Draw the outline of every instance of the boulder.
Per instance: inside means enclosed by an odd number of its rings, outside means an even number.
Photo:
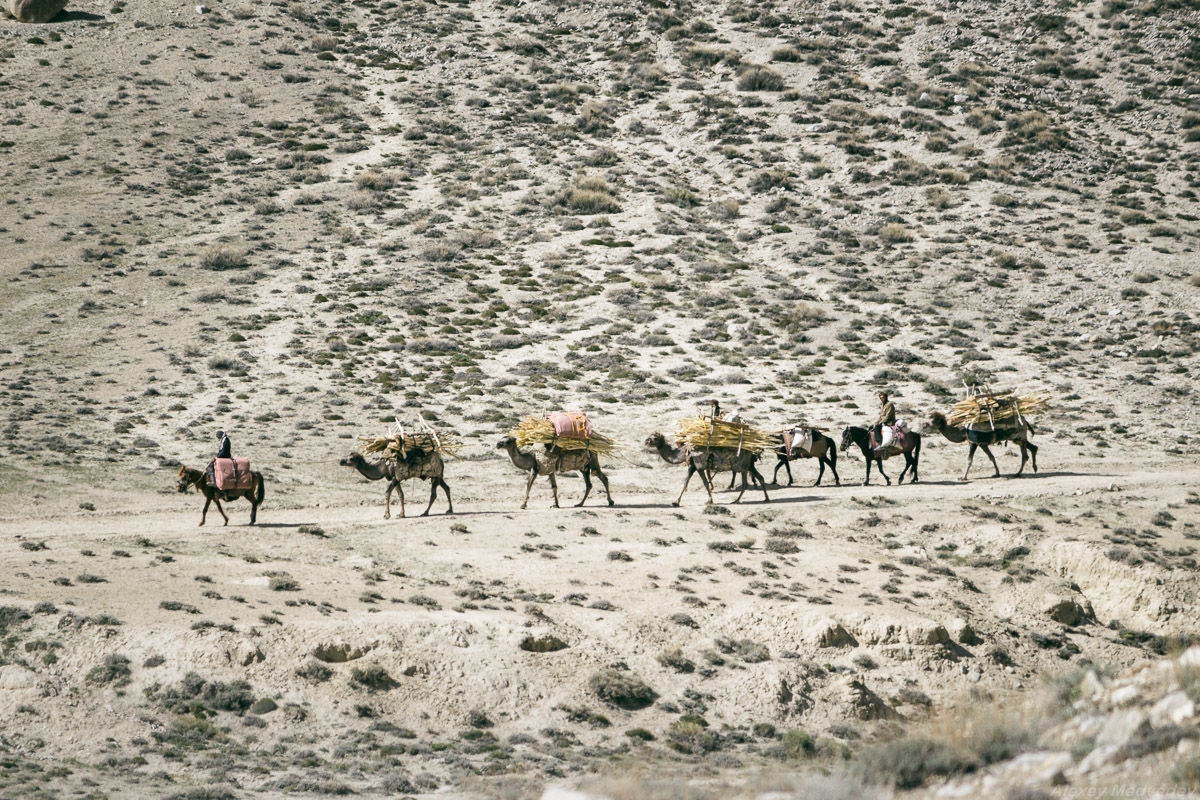
[[[856,679],[850,679],[845,686],[845,698],[851,716],[863,720],[902,720],[903,716],[889,705],[862,682]]]
[[[67,0],[6,0],[7,13],[20,22],[27,23],[47,23],[64,10],[67,4]]]
[[[1179,725],[1195,717],[1196,713],[1195,704],[1184,691],[1176,691],[1168,694],[1155,703],[1150,712],[1150,722],[1158,728],[1168,723]]]
[[[816,636],[818,647],[826,648],[831,647],[857,647],[858,643],[852,635],[838,622],[830,620],[820,622],[819,631]]]
[[[1043,605],[1044,612],[1052,619],[1064,625],[1074,626],[1090,619],[1094,619],[1094,612],[1085,599],[1083,603],[1074,598],[1055,594],[1047,595]]]

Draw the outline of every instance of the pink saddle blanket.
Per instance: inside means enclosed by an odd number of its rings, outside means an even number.
[[[557,412],[547,415],[547,419],[551,422],[554,427],[556,437],[566,439],[590,439],[592,434],[590,422],[587,416],[582,412]]]
[[[222,491],[227,491],[252,488],[252,477],[250,469],[250,460],[246,458],[224,459],[219,458],[214,461],[213,469],[216,488]]]

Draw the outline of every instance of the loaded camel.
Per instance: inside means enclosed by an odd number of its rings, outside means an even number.
[[[452,500],[449,487],[444,478],[444,461],[439,453],[413,449],[402,459],[384,458],[369,462],[361,453],[355,452],[340,461],[340,465],[356,469],[361,475],[369,480],[389,479],[385,495],[385,520],[390,518],[390,500],[393,489],[398,490],[400,503],[400,518],[405,517],[405,500],[401,482],[411,478],[428,479],[431,483],[431,493],[429,503],[421,516],[427,516],[436,497],[439,486],[443,489],[448,503],[447,514],[453,514]]]
[[[646,439],[645,444],[656,451],[669,464],[688,463],[688,471],[679,496],[672,505],[678,507],[693,474],[699,472],[709,497],[709,502],[713,504],[712,486],[709,474],[731,470],[735,476],[740,473],[742,477],[741,491],[733,502],[738,504],[748,487],[748,477],[753,479],[762,488],[765,501],[769,502],[764,479],[754,465],[757,455],[749,451],[728,447],[713,447],[698,451],[687,445],[671,447],[661,433],[656,432]]]
[[[863,485],[869,485],[872,461],[878,470],[889,486],[891,481],[882,468],[882,460],[888,456],[881,457],[870,448],[870,429],[852,426],[843,431],[840,450],[846,452],[852,443],[858,446],[866,463],[866,477]],[[905,459],[905,467],[897,480],[898,484],[902,483],[904,476],[912,469],[910,483],[918,482],[918,471],[921,446],[921,435],[910,430],[910,446],[901,452]]]
[[[977,448],[981,448],[992,464],[995,471],[994,477],[1000,477],[1000,472],[996,461],[988,446],[1006,442],[1016,443],[1021,449],[1021,465],[1014,477],[1021,475],[1028,459],[1032,461],[1033,472],[1037,472],[1036,458],[1038,447],[1028,440],[1034,432],[1032,425],[1024,418],[1020,418],[1017,424],[1004,427],[997,427],[993,430],[974,430],[966,427],[949,425],[945,415],[940,412],[933,412],[930,417],[931,426],[950,441],[955,443],[968,442],[969,446],[967,465],[960,480],[966,480]]]
[[[531,488],[537,476],[544,475],[548,477],[552,489],[555,508],[560,508],[555,474],[580,471],[586,488],[583,497],[574,507],[582,507],[592,488],[590,473],[595,472],[605,489],[608,505],[613,506],[608,480],[601,467],[598,455],[586,449],[563,449],[548,444],[525,453],[520,450],[514,436],[504,436],[495,447],[506,451],[514,466],[529,473],[525,495],[520,508],[526,509]]]
[[[257,509],[263,502],[265,494],[265,482],[261,472],[251,471],[252,485],[247,489],[220,490],[208,483],[205,471],[181,466],[178,473],[177,491],[184,493],[193,485],[206,499],[199,526],[204,526],[207,512],[211,503],[216,502],[216,507],[227,526],[229,520],[221,505],[221,500],[232,501],[243,497],[251,503],[250,525],[256,524]]]

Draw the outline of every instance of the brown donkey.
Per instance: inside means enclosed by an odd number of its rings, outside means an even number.
[[[251,488],[246,489],[226,490],[222,491],[207,483],[207,477],[205,471],[181,466],[178,473],[177,491],[184,493],[193,485],[206,499],[199,525],[205,525],[207,511],[211,503],[216,502],[216,507],[227,526],[229,519],[220,505],[222,499],[229,501],[245,497],[251,504],[250,525],[256,524],[257,509],[263,502],[265,494],[265,483],[262,473],[253,471],[250,473],[252,480]]]

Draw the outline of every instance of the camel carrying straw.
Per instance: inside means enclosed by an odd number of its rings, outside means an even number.
[[[690,446],[699,451],[714,448],[726,448],[760,454],[766,449],[775,448],[777,441],[773,435],[744,423],[737,423],[710,416],[681,419],[677,425],[675,437],[677,444]]]
[[[987,389],[983,392],[973,394],[955,404],[945,421],[952,426],[973,425],[988,425],[993,431],[998,427],[1020,426],[1023,422],[1024,417],[1040,413],[1049,409],[1050,395],[1046,392],[1038,392],[1033,394],[1018,396],[1009,391],[994,391]]]
[[[562,450],[569,451],[584,450],[601,455],[612,456],[617,455],[625,448],[617,442],[589,428],[588,436],[564,437],[559,435],[553,422],[547,417],[537,417],[529,416],[522,419],[518,425],[509,432],[520,448],[525,449],[535,445],[549,445]]]
[[[389,435],[382,437],[358,437],[361,453],[366,454],[380,453],[383,457],[404,459],[410,451],[417,450],[427,453],[436,453],[455,457],[464,445],[453,431],[438,432],[423,420],[419,420],[419,429],[414,431],[406,429],[400,421],[396,420],[389,430]]]

